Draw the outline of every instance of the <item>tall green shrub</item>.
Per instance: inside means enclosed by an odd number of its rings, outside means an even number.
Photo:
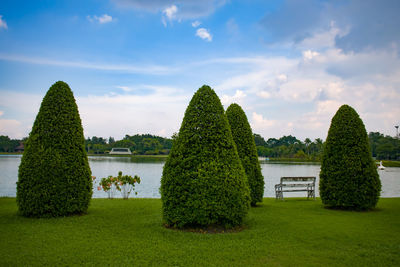
[[[28,139],[26,143],[24,152],[19,169],[17,188],[17,202],[20,213],[25,216],[40,217],[47,217],[64,216],[72,214],[78,214],[86,212],[92,195],[92,180],[86,152],[84,148],[84,136],[81,121],[72,91],[66,83],[59,81],[51,86],[44,98]]]
[[[249,208],[250,196],[245,173],[238,156],[229,125],[219,98],[209,86],[203,86],[195,93],[186,110],[180,130],[177,137],[174,141],[171,151],[164,167],[161,182],[161,195],[163,207],[163,219],[166,226],[180,227],[192,227],[214,225],[221,225],[227,227],[240,225]]]
[[[322,201],[326,206],[358,210],[363,210],[375,207],[378,201],[381,189],[381,185],[375,164],[372,158],[368,141],[368,138],[364,124],[355,110],[347,105],[343,105],[339,109],[332,120],[325,146],[321,167],[319,188]]]
[[[250,190],[251,201],[251,205],[255,206],[257,202],[262,202],[264,191],[264,179],[262,175],[255,142],[251,128],[246,115],[241,107],[237,104],[232,104],[227,108],[226,113],[231,129],[234,141],[236,145],[239,157],[246,173]]]

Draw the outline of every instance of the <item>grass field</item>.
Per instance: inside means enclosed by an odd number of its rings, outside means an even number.
[[[109,265],[124,266],[256,266],[264,265],[277,266],[400,266],[400,198],[388,199],[381,199],[376,209],[369,212],[355,212],[324,209],[319,201],[308,201],[304,199],[291,199],[282,202],[264,198],[264,203],[258,207],[252,208],[245,222],[245,228],[242,232],[230,233],[208,234],[178,231],[164,228],[161,224],[161,201],[157,199],[135,199],[125,200],[93,199],[87,215],[52,219],[34,219],[18,216],[15,198],[0,198],[0,266],[16,266],[39,265],[45,266],[76,265],[103,266]]]

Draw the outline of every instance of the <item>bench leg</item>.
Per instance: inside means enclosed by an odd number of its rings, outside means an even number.
[[[283,192],[279,190],[276,190],[276,200],[281,199],[279,200],[283,200]]]
[[[313,198],[314,201],[315,199],[315,190],[313,189],[309,190],[308,193],[307,198],[310,199],[308,198]]]

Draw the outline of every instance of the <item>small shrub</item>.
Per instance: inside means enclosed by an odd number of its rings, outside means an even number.
[[[319,188],[322,201],[326,206],[357,210],[365,210],[375,207],[379,199],[381,187],[380,181],[375,164],[372,158],[367,134],[363,123],[356,111],[348,105],[343,105],[339,109],[332,120],[325,146],[321,167]]]
[[[66,83],[59,81],[52,85],[43,100],[25,147],[19,170],[17,186],[17,203],[19,211],[23,216],[44,217],[63,216],[83,213],[87,211],[92,194],[92,180],[86,152],[84,146],[84,136],[78,109],[72,91]]]
[[[259,163],[257,151],[252,131],[246,115],[241,107],[237,104],[232,104],[227,108],[226,113],[231,129],[234,141],[242,164],[246,173],[250,191],[251,201],[251,205],[255,206],[257,202],[262,202],[264,193],[264,178],[261,172],[261,168]]]
[[[134,191],[135,186],[135,182],[136,183],[140,184],[141,180],[139,176],[136,175],[133,177],[129,175],[122,175],[122,171],[119,171],[118,176],[114,177],[110,175],[106,178],[102,178],[100,181],[98,189],[99,190],[103,189],[104,191],[108,193],[108,198],[113,198],[116,192],[117,191],[121,192],[123,200],[124,199],[128,199],[131,192]],[[137,192],[134,193],[137,195]]]
[[[178,135],[175,135],[172,148],[164,166],[160,190],[163,208],[163,218],[165,225],[173,227],[191,227],[215,225],[221,225],[225,227],[239,226],[248,212],[250,200],[249,191],[244,170],[239,159],[227,119],[220,101],[215,92],[208,86],[202,86],[194,95],[187,109]]]

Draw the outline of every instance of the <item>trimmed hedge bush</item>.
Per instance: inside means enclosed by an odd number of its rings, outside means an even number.
[[[365,210],[375,207],[379,199],[381,189],[381,185],[376,166],[372,158],[366,130],[364,124],[355,110],[347,105],[343,105],[339,109],[332,120],[325,146],[321,167],[319,188],[322,201],[326,206],[357,210]]]
[[[251,199],[251,205],[255,206],[257,202],[262,202],[264,193],[264,178],[262,175],[253,133],[246,115],[241,107],[237,104],[231,104],[226,111],[226,115],[231,128],[232,134],[240,159],[245,171],[248,181]]]
[[[17,188],[17,203],[20,213],[25,216],[38,217],[49,217],[64,216],[72,214],[80,214],[86,212],[92,195],[92,180],[86,152],[84,148],[84,136],[81,121],[72,91],[66,83],[59,81],[51,86],[43,100],[31,132],[27,141],[19,169]]]
[[[215,92],[208,86],[203,86],[195,93],[186,110],[180,130],[174,142],[170,153],[164,166],[160,189],[163,208],[163,220],[167,226],[180,228],[187,227],[202,227],[212,225],[220,225],[228,228],[241,224],[249,209],[250,197],[245,173],[240,161],[232,136],[230,128],[221,103]]]

